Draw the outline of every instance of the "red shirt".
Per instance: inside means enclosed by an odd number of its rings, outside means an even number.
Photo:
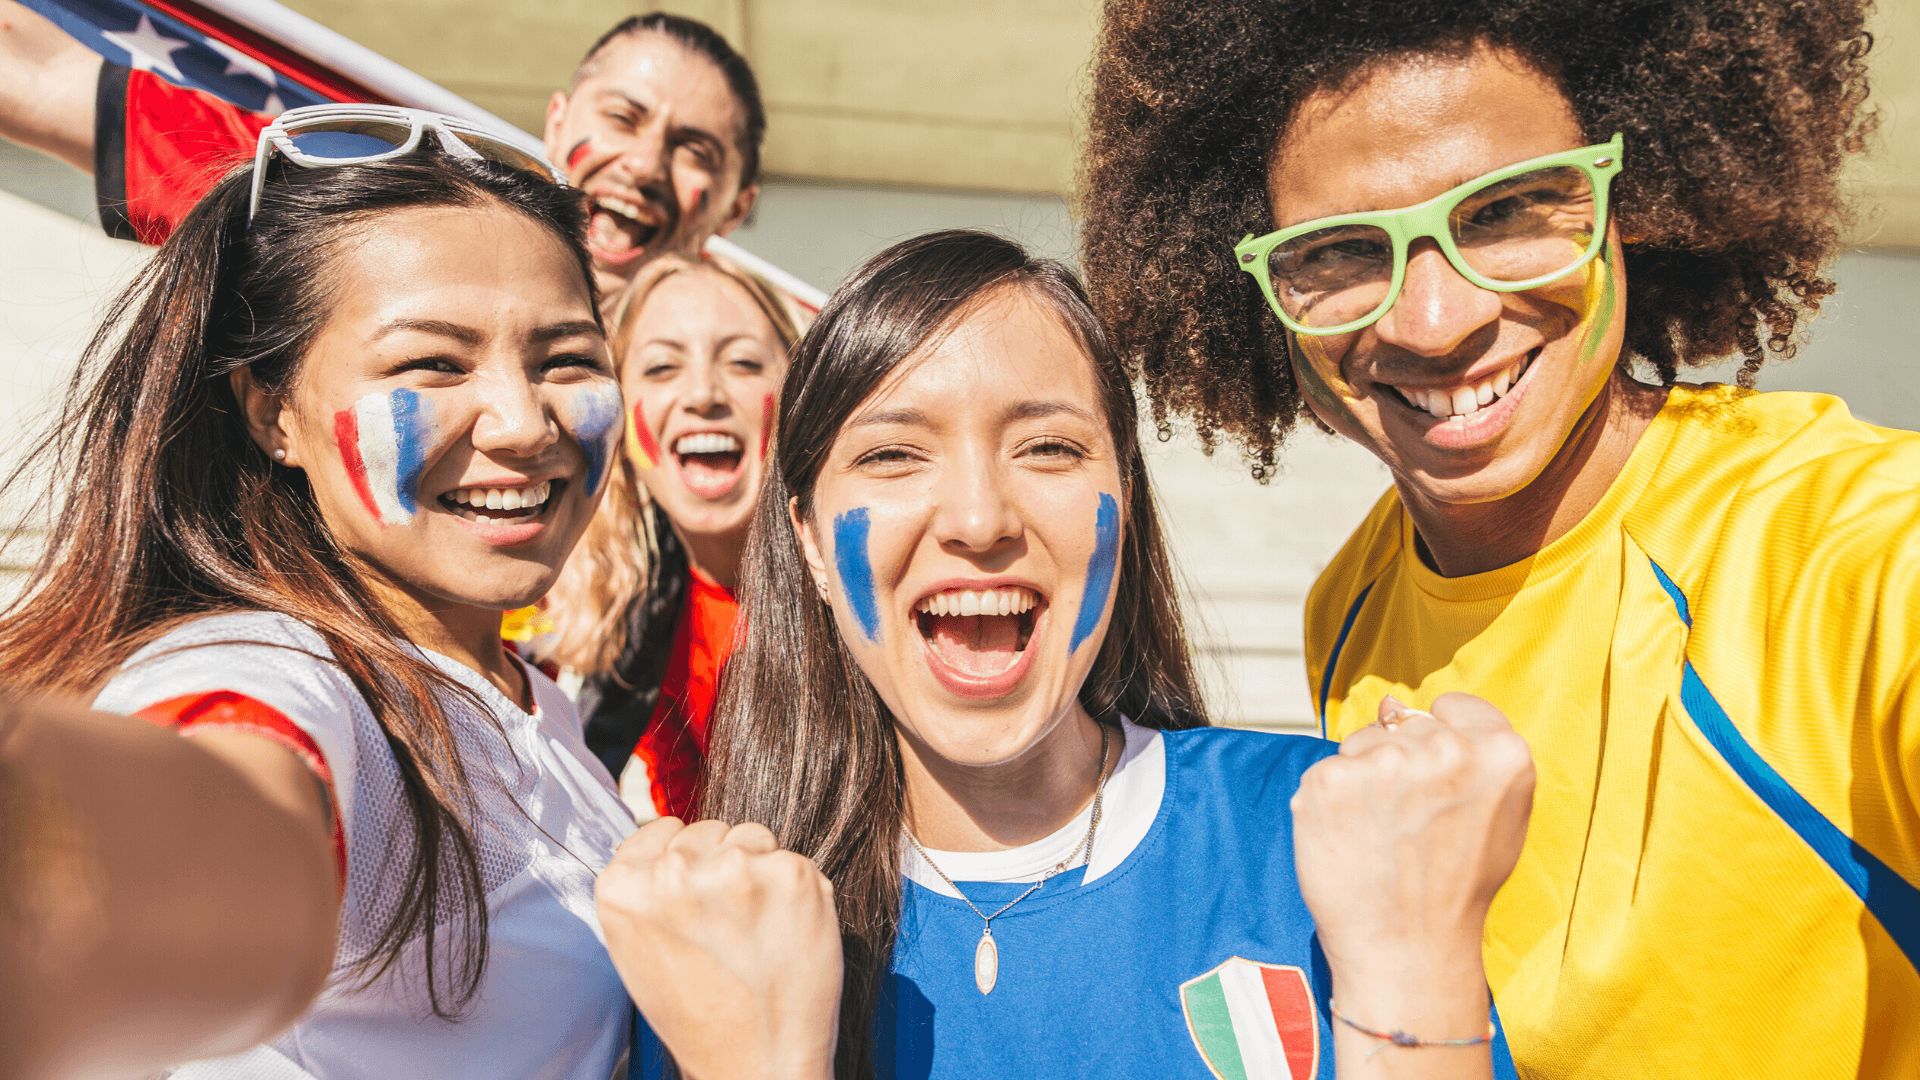
[[[111,235],[159,246],[198,201],[232,166],[252,160],[258,134],[271,120],[202,92],[179,87],[153,74],[109,62],[103,65],[96,96],[95,187],[104,230]]]
[[[734,594],[697,569],[690,567],[690,578],[654,713],[633,754],[647,766],[656,811],[689,820],[699,796],[710,722],[722,669],[732,649],[739,609]]]

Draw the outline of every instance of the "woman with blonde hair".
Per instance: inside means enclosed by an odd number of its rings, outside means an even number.
[[[687,814],[696,798],[719,671],[730,650],[738,610],[734,592],[772,431],[775,396],[800,329],[801,314],[765,282],[724,260],[665,256],[646,268],[611,308],[612,348],[629,414],[626,450],[588,532],[547,598],[548,622],[533,651],[585,678],[578,698],[589,746],[621,783],[622,796],[640,815]]]

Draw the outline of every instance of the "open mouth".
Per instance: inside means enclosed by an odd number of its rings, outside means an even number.
[[[1444,422],[1469,420],[1503,400],[1517,388],[1541,351],[1536,348],[1508,367],[1476,383],[1448,390],[1398,386],[1386,384],[1402,402],[1415,411],[1424,412]]]
[[[730,493],[738,483],[743,473],[744,445],[738,437],[722,432],[699,432],[681,436],[673,442],[671,451],[675,456],[683,483],[696,496],[709,499],[721,498]]]
[[[540,520],[557,501],[556,496],[563,491],[567,480],[551,480],[528,486],[513,488],[473,488],[459,489],[441,495],[438,499],[444,508],[467,521],[484,525],[516,525],[527,524]]]
[[[588,229],[588,243],[596,260],[615,265],[630,262],[645,254],[653,242],[667,232],[668,216],[649,202],[637,202],[610,195],[593,196]]]
[[[935,670],[944,667],[968,680],[991,680],[1010,673],[1024,657],[1038,618],[1046,606],[1037,592],[1020,586],[979,590],[948,589],[922,599],[914,608],[916,625],[933,658],[938,661]]]

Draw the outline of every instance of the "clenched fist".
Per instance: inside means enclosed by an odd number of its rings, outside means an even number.
[[[1439,696],[1430,714],[1403,709],[1391,697],[1381,704],[1382,722],[1348,736],[1337,754],[1308,769],[1292,802],[1298,879],[1334,976],[1334,997],[1344,1015],[1379,1029],[1399,1028],[1426,1039],[1465,1038],[1484,1033],[1487,1021],[1481,939],[1488,908],[1519,859],[1536,781],[1530,750],[1499,710],[1477,697],[1457,693]]]
[[[622,845],[597,882],[597,909],[615,966],[646,1020],[691,1080],[747,1080],[831,1077],[842,976],[841,946],[830,884],[809,859],[781,849],[765,827],[704,821],[690,826],[670,817],[644,825]]]

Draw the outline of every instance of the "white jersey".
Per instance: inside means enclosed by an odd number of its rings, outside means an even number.
[[[417,940],[388,972],[364,987],[351,978],[347,966],[370,949],[404,887],[412,831],[395,759],[369,707],[314,630],[287,616],[251,612],[198,619],[140,650],[98,695],[94,708],[125,715],[186,695],[227,689],[279,710],[315,742],[332,773],[345,841],[347,875],[334,973],[310,1011],[272,1043],[232,1057],[181,1065],[172,1075],[180,1080],[240,1077],[262,1080],[395,1080],[402,1077],[607,1080],[627,1052],[631,1003],[607,954],[594,909],[594,878],[634,825],[603,767],[586,748],[572,703],[548,678],[528,668],[535,711],[526,714],[474,671],[439,654],[419,653],[487,705],[492,719],[454,712],[457,743],[478,800],[476,844],[489,913],[487,966],[475,996],[457,1022],[433,1018],[425,990],[423,949]],[[438,937],[436,953],[450,960],[460,950],[456,920]]]

